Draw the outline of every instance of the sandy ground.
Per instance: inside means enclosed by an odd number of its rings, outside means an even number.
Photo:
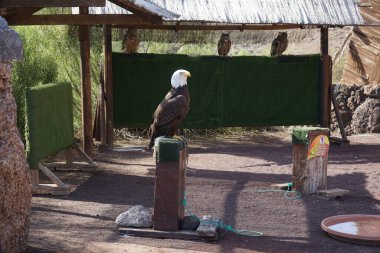
[[[215,242],[127,237],[118,234],[114,222],[117,215],[134,205],[141,204],[153,210],[155,166],[151,154],[139,151],[126,151],[122,149],[94,154],[94,159],[99,165],[99,171],[90,173],[78,172],[56,172],[62,179],[76,188],[70,196],[34,196],[31,213],[31,224],[29,236],[29,252],[186,252],[335,252],[380,252],[380,247],[359,245],[343,242],[331,238],[320,229],[320,224],[323,219],[332,215],[359,213],[368,214],[380,214],[380,134],[350,136],[351,145],[332,145],[330,149],[328,171],[328,187],[350,189],[350,195],[342,199],[333,201],[321,199],[314,195],[304,196],[299,200],[288,200],[280,192],[258,193],[258,189],[266,189],[270,184],[291,182],[292,164],[292,145],[288,134],[263,133],[252,136],[246,136],[190,141],[190,155],[187,173],[186,189],[189,207],[198,216],[209,214],[221,217],[224,223],[239,229],[261,231],[264,237],[251,237],[238,235],[227,231],[222,231],[222,238]]]

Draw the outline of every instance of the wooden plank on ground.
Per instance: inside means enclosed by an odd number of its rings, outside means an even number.
[[[291,187],[290,186],[290,190],[289,188],[289,184],[287,183],[283,183],[279,184],[272,184],[268,187],[271,189],[282,190],[287,190],[289,189],[290,191]]]
[[[73,162],[69,164],[65,163],[67,162],[57,161],[53,161],[55,162],[44,163],[46,167],[51,168],[53,168],[58,171],[75,171],[92,172],[97,171],[97,165],[95,164],[90,164],[86,162]]]
[[[342,189],[336,188],[337,189],[333,189],[321,190],[317,192],[317,196],[328,199],[333,199],[340,198],[349,194],[350,191],[346,189]]]
[[[71,192],[71,188],[69,185],[59,186],[55,184],[41,184],[37,185],[33,185],[32,188],[32,193],[35,194],[49,194],[57,196],[60,195],[69,195]]]
[[[151,229],[137,228],[125,228],[119,227],[118,230],[120,234],[124,234],[130,236],[144,237],[159,238],[183,239],[190,240],[217,240],[218,238],[218,233],[215,234],[211,236],[207,235],[201,235],[199,234],[195,231],[186,230],[168,231],[163,231]]]

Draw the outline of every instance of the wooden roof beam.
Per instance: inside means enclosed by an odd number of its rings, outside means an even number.
[[[118,24],[126,26],[130,26],[149,25],[150,23],[139,17],[135,15],[127,14],[80,14],[76,15],[68,14],[62,14],[58,15],[33,15],[22,19],[12,20],[8,20],[8,24],[16,26],[19,25],[89,25],[110,24],[108,25]]]
[[[187,24],[181,24],[178,22],[174,24],[155,25],[147,24],[131,25],[127,26],[120,24],[113,25],[114,28],[120,28],[129,27],[139,29],[146,29],[169,30],[177,31],[184,30],[241,30],[239,31],[246,30],[272,30],[295,29],[300,29],[304,28],[303,25],[293,24],[274,25],[266,24],[259,24],[255,25],[251,24],[243,24],[223,25],[219,25],[211,24],[213,25]],[[313,27],[317,29],[317,26]]]
[[[31,16],[35,13],[42,9],[43,8],[21,8],[23,9],[17,8],[11,8],[12,12],[11,13],[13,14],[2,16],[8,21],[6,22],[11,23],[18,20],[22,20],[27,18]]]
[[[137,6],[131,2],[127,1],[119,0],[108,0],[111,2],[116,5],[129,11],[149,21],[154,24],[162,24],[163,21],[161,16],[149,12],[143,8]]]
[[[39,1],[33,0],[1,0],[0,3],[0,8],[36,8],[59,7],[104,7],[106,3],[106,0],[37,0]]]

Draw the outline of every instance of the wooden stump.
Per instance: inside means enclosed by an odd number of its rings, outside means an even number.
[[[155,230],[170,231],[175,231],[180,229],[180,223],[184,216],[184,207],[182,203],[184,198],[185,184],[186,154],[185,144],[180,140],[168,138],[159,138],[156,142],[155,148],[156,156],[156,169],[155,192],[154,212],[153,225]]]
[[[329,130],[324,128],[295,128],[292,135],[293,143],[293,165],[292,188],[304,194],[314,194],[319,190],[323,190],[327,189],[327,164],[329,144]]]

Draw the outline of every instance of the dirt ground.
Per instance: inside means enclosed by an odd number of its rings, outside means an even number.
[[[328,236],[320,228],[321,221],[326,217],[343,214],[380,214],[380,134],[350,136],[351,145],[332,145],[330,149],[328,169],[328,188],[341,188],[350,190],[350,195],[339,200],[323,200],[314,195],[304,196],[299,200],[288,200],[279,192],[258,193],[258,189],[267,189],[270,184],[291,182],[292,148],[290,134],[278,133],[262,133],[252,136],[244,136],[190,141],[190,155],[188,164],[186,189],[189,206],[195,215],[201,216],[208,214],[221,217],[224,223],[239,229],[261,231],[264,237],[251,237],[239,235],[223,230],[221,239],[213,242],[169,239],[157,239],[122,236],[118,234],[114,222],[117,215],[138,204],[143,205],[153,210],[155,169],[153,155],[140,151],[134,151],[118,146],[114,150],[95,154],[94,159],[99,165],[99,171],[90,173],[78,172],[56,172],[64,182],[74,185],[75,189],[70,196],[47,196],[41,195],[33,197],[29,238],[29,252],[170,252],[321,252],[356,252],[380,252],[380,247],[359,245],[339,241]],[[129,143],[130,147],[146,145],[144,140],[137,143]]]

